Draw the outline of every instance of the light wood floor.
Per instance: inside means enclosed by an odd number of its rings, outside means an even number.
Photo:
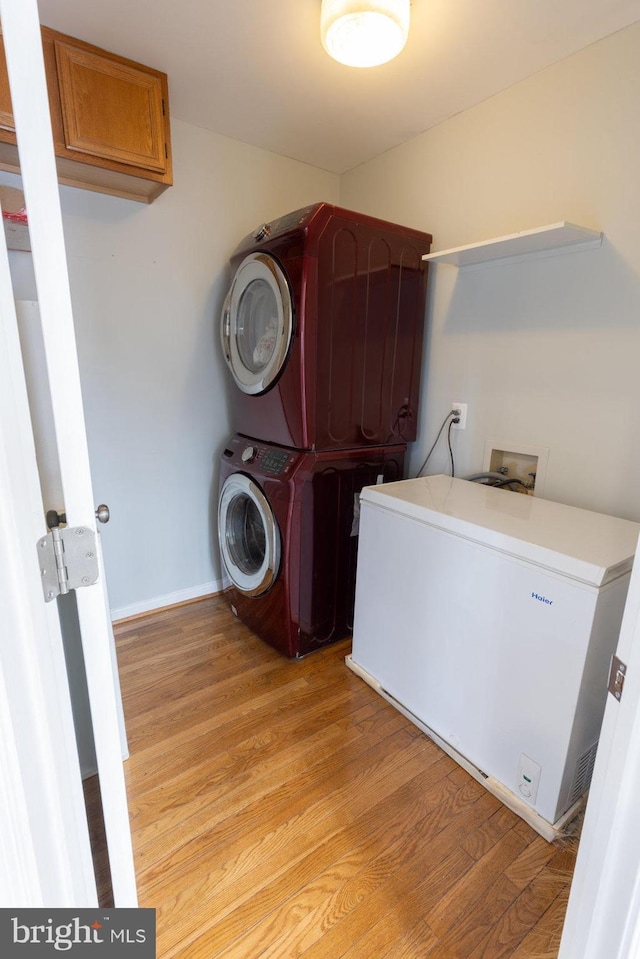
[[[158,959],[295,959],[500,959],[539,959],[556,956],[577,840],[549,846],[343,665],[350,643],[344,642],[291,663],[263,644],[234,619],[221,599],[213,598],[118,625],[116,636],[131,756],[125,767],[141,905],[157,908]]]

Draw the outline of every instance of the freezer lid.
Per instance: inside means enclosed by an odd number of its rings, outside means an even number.
[[[443,475],[437,475],[366,488],[362,492],[362,503],[390,511],[454,534],[596,587],[601,586],[631,569],[640,530],[640,524],[539,498],[519,494]]]

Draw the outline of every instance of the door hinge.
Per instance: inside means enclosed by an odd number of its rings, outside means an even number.
[[[619,701],[621,700],[625,679],[627,668],[626,664],[621,661],[615,654],[612,659],[609,678],[608,691]]]
[[[53,528],[49,533],[38,540],[37,546],[41,577],[45,602],[50,602],[58,596],[83,586],[93,585],[98,579],[99,573],[95,533],[87,527],[66,527],[65,529]]]

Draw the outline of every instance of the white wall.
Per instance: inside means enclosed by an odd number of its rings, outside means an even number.
[[[111,506],[111,523],[102,530],[111,605],[115,618],[216,590],[221,582],[215,523],[217,500],[217,459],[230,430],[227,406],[228,381],[218,344],[218,317],[229,279],[227,258],[242,237],[265,220],[322,199],[337,202],[338,176],[173,120],[174,185],[149,206],[76,189],[60,188],[95,498]],[[28,254],[12,254],[19,299],[35,299]]]
[[[486,437],[550,448],[545,496],[553,499],[640,520],[640,377],[637,372],[640,350],[640,24],[635,24],[513,87],[349,173],[341,179],[341,204],[433,232],[435,251],[566,219],[605,231],[605,241],[599,250],[458,274],[451,266],[434,269],[429,316],[431,330],[426,343],[420,439],[412,452],[413,469],[417,469],[453,399],[469,403],[467,430],[453,435],[458,472],[481,469]],[[448,471],[446,443],[440,444],[427,472]]]

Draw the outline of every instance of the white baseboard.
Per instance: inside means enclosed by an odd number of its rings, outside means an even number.
[[[122,607],[111,609],[111,617],[114,622],[144,613],[196,599],[222,591],[224,584],[222,580],[217,580],[211,582],[139,602]]]

